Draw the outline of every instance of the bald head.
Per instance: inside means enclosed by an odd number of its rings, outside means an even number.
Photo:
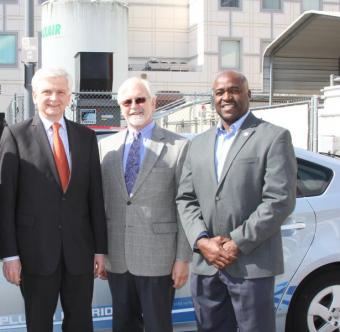
[[[214,89],[214,86],[217,81],[222,77],[227,76],[235,80],[237,80],[246,87],[247,90],[248,88],[248,81],[247,79],[242,73],[235,70],[226,70],[219,72],[216,76],[214,82],[213,80],[213,84],[212,88]]]
[[[231,125],[245,114],[246,114],[249,108],[249,100],[251,96],[251,93],[248,87],[248,82],[246,78],[242,73],[232,70],[228,70],[218,73],[212,85],[216,111],[220,117],[223,125],[227,131]]]

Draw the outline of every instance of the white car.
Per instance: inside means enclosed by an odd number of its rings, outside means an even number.
[[[284,252],[285,272],[276,277],[274,302],[276,307],[276,318],[277,332],[340,332],[340,158],[325,156],[300,149],[295,149],[298,164],[297,185],[297,197],[295,210],[281,227]],[[175,299],[174,318],[176,323],[186,319],[194,319],[194,314],[190,315],[190,297],[181,297],[177,295]],[[182,306],[182,311],[178,310],[182,303],[188,304]],[[185,331],[185,329],[178,329],[178,331]]]
[[[320,155],[300,149],[295,149],[298,165],[297,200],[294,212],[286,221],[282,228],[285,264],[285,273],[276,277],[275,299],[277,322],[277,332],[323,332],[340,331],[340,162],[337,158]],[[23,302],[18,288],[6,282],[1,275],[0,280],[0,331],[6,331],[21,332],[26,331]],[[96,280],[93,304],[93,314],[95,331],[109,331],[111,326],[112,309],[109,289],[106,281]],[[174,331],[196,331],[195,318],[188,284],[176,292],[173,310]],[[62,313],[59,305],[55,317],[55,331],[60,331]]]
[[[316,154],[300,149],[296,149],[296,153],[298,165],[297,194],[296,206],[294,212],[286,221],[282,227],[285,267],[285,273],[276,277],[275,301],[277,308],[277,331],[293,332],[316,331],[325,332],[340,331],[340,161],[336,158]]]

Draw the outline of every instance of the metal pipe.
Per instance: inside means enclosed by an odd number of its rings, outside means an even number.
[[[35,63],[25,63],[25,82],[24,87],[25,85],[24,96],[24,119],[27,119],[33,116],[35,111],[32,96],[32,90],[31,81],[34,74],[34,69]],[[34,37],[34,0],[25,0],[25,37]]]
[[[314,95],[312,98],[312,110],[313,122],[313,126],[312,147],[312,151],[314,152],[318,152],[318,102],[319,100],[317,95]]]
[[[273,97],[273,58],[271,55],[269,58],[270,63],[269,74],[269,105],[272,105]]]

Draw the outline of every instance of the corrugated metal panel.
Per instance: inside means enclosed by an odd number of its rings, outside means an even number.
[[[273,63],[273,84],[274,92],[280,94],[285,93],[308,94],[319,94],[321,89],[329,84],[329,79],[330,75],[338,72],[338,59],[302,58],[285,58],[275,57]]]
[[[270,91],[270,58],[266,56],[265,56],[263,60],[263,92],[265,93],[269,93]]]
[[[294,22],[266,48],[264,55],[263,68],[263,91],[270,94],[270,80],[272,78],[273,94],[320,94],[320,89],[329,85],[329,78],[331,74],[339,74],[340,70],[339,62],[340,56],[340,13],[335,14],[333,13],[311,11],[303,14]],[[272,76],[270,79],[270,60],[273,64],[272,69]]]

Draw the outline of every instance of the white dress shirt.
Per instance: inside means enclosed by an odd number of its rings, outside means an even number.
[[[71,170],[71,159],[69,147],[69,141],[68,139],[66,125],[64,117],[63,117],[58,121],[57,121],[61,126],[59,129],[59,134],[64,146],[64,148],[67,158],[69,166],[70,172]],[[52,150],[53,152],[53,131],[52,126],[54,122],[51,121],[45,118],[39,114],[39,116],[42,122],[46,132],[47,137],[49,141]]]

